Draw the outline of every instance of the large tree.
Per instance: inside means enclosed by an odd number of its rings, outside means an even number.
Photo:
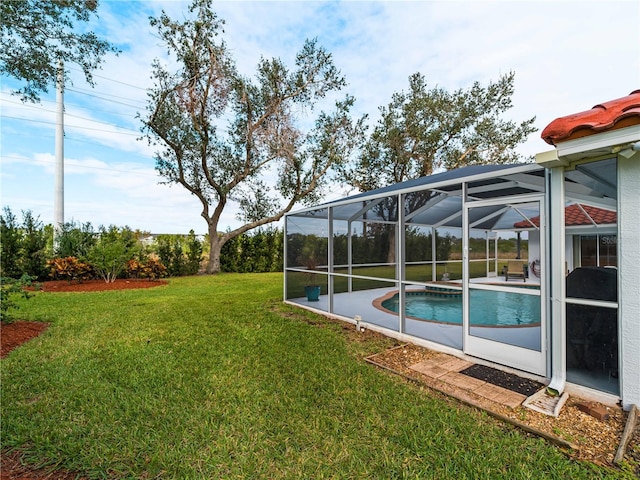
[[[503,114],[512,107],[512,96],[514,92],[514,74],[510,73],[484,87],[477,81],[470,88],[457,90],[451,93],[440,87],[429,89],[423,75],[417,73],[409,77],[409,92],[394,93],[388,107],[380,107],[380,118],[367,141],[358,162],[346,172],[346,179],[349,184],[361,191],[368,191],[384,186],[431,174],[442,169],[448,170],[468,165],[513,163],[524,160],[515,150],[516,146],[525,141],[528,135],[536,130],[532,125],[536,117],[518,123],[503,119]]]
[[[148,111],[144,121],[143,132],[151,144],[159,148],[156,154],[156,168],[166,183],[181,185],[197,198],[202,206],[201,215],[207,223],[210,245],[210,258],[206,269],[208,273],[220,272],[220,250],[228,240],[256,227],[278,220],[298,202],[307,203],[315,202],[335,171],[345,165],[363,133],[363,119],[353,122],[349,113],[354,101],[350,96],[336,102],[333,113],[320,112],[313,123],[307,116],[330,93],[340,91],[346,83],[329,54],[313,40],[306,42],[296,57],[294,68],[290,70],[280,59],[261,59],[254,80],[239,74],[224,42],[219,38],[223,23],[212,9],[211,0],[194,0],[189,10],[192,18],[174,21],[163,11],[160,17],[151,19],[176,66],[173,73],[157,59],[153,65],[154,86],[149,93]],[[222,233],[218,231],[221,216],[232,200],[238,204],[242,226]]]
[[[92,72],[99,67],[106,53],[118,51],[114,46],[91,32],[81,32],[82,24],[88,22],[92,15],[96,15],[98,0],[0,0],[0,74],[15,78],[24,84],[13,93],[20,95],[23,101],[39,102],[41,93],[46,93],[56,82],[59,60],[66,64],[75,64],[81,68],[88,83],[94,85]],[[70,80],[65,71],[65,83]]]

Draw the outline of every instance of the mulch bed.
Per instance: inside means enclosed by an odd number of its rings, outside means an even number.
[[[1,457],[0,480],[80,480],[87,479],[78,474],[64,469],[55,469],[55,467],[50,467],[36,468],[23,464],[21,452],[15,451],[11,452],[7,451],[3,451]]]
[[[4,358],[9,352],[26,342],[39,335],[48,328],[49,324],[42,322],[17,321],[12,323],[4,323],[0,324],[0,358]]]
[[[480,364],[475,364],[459,372],[460,373],[490,383],[521,394],[527,397],[542,389],[545,386],[541,383]]]
[[[95,280],[85,280],[81,282],[71,282],[64,280],[47,281],[39,284],[40,290],[46,292],[89,292],[130,289],[151,288],[169,284],[166,280],[152,280],[116,279],[114,282],[108,283],[101,279]]]

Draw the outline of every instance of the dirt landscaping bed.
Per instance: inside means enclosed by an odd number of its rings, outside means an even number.
[[[605,409],[610,417],[606,420],[599,420],[579,409],[578,404],[586,400],[571,396],[557,418],[543,414],[521,406],[514,409],[501,405],[479,396],[475,396],[470,403],[477,404],[483,409],[511,419],[516,422],[569,442],[574,448],[565,452],[573,458],[589,461],[601,465],[614,466],[613,460],[620,443],[621,436],[626,424],[627,414],[621,408],[599,404],[595,405]],[[408,343],[374,356],[375,363],[412,380],[422,383],[446,394],[463,399],[469,397],[469,393],[443,382],[433,383],[425,376],[408,367],[437,356],[437,352]],[[640,427],[636,426],[635,432],[626,452],[625,460],[634,468],[635,473],[640,479]],[[510,381],[509,376],[505,375],[506,381]]]
[[[47,281],[40,284],[40,290],[47,292],[89,292],[130,289],[151,288],[169,284],[166,280],[124,279],[116,279],[114,282],[108,283],[100,279],[95,280],[85,280],[81,282],[71,282],[64,280]]]

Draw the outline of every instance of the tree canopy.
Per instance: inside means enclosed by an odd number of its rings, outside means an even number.
[[[380,118],[368,139],[357,162],[345,171],[345,181],[360,191],[368,191],[388,185],[431,174],[442,169],[448,170],[468,165],[514,163],[524,159],[514,150],[516,146],[525,141],[528,135],[536,130],[533,126],[535,117],[519,123],[503,119],[502,114],[511,108],[515,74],[511,72],[484,87],[477,81],[470,88],[457,90],[451,93],[440,87],[428,88],[425,77],[418,72],[409,77],[409,91],[392,94],[391,102],[385,107],[380,107]]]
[[[118,51],[112,44],[100,38],[93,32],[80,32],[80,25],[89,21],[92,15],[96,15],[98,0],[11,0],[0,2],[0,74],[15,78],[23,84],[15,93],[21,96],[23,101],[39,102],[41,93],[46,93],[50,87],[55,85],[59,61],[76,64],[81,68],[88,83],[94,85],[92,72],[99,67],[105,54]],[[65,82],[69,80],[65,72]]]
[[[198,198],[202,207],[201,216],[207,221],[210,245],[210,258],[206,272],[213,273],[220,271],[220,249],[228,240],[249,230],[278,220],[297,203],[310,203],[316,201],[336,170],[344,167],[363,136],[363,119],[352,121],[349,112],[355,100],[348,95],[336,101],[332,113],[320,112],[311,123],[307,114],[330,94],[339,92],[347,84],[329,53],[314,40],[307,40],[296,57],[294,68],[288,68],[281,59],[260,59],[254,79],[244,76],[238,72],[225,42],[220,38],[223,22],[212,9],[212,0],[194,0],[189,10],[193,17],[182,21],[173,20],[163,11],[160,17],[150,19],[178,68],[171,72],[159,59],[153,62],[154,87],[150,90],[147,114],[143,121],[143,132],[151,144],[157,147],[156,168],[166,183],[181,185]],[[238,202],[242,226],[223,233],[218,233],[218,223],[230,201]]]

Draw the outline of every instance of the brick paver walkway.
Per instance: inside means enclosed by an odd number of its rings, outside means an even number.
[[[408,367],[411,369],[433,379],[437,379],[444,382],[474,393],[475,394],[500,404],[515,408],[521,404],[527,397],[523,395],[493,384],[459,373],[462,370],[474,364],[468,361],[444,354],[439,354],[435,357]]]

